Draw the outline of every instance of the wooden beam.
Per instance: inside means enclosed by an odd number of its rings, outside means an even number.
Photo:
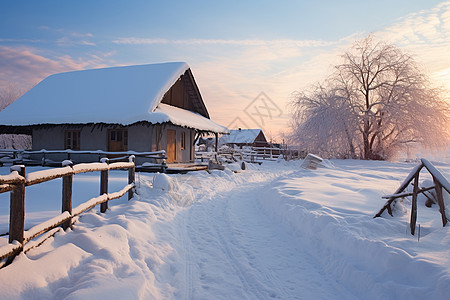
[[[417,218],[417,198],[418,192],[417,194],[419,182],[419,173],[418,171],[414,177],[413,189],[412,202],[411,214],[410,223],[411,234],[414,235],[415,231],[416,224]]]
[[[433,176],[433,180],[435,184],[436,188],[436,192],[437,200],[439,207],[442,219],[443,227],[445,227],[447,223],[447,220],[445,210],[445,206],[443,198],[442,186],[440,182]]]
[[[382,196],[383,199],[398,198],[412,196],[413,194],[413,192],[409,192],[407,193],[394,194],[390,195]],[[424,188],[417,191],[417,193],[423,193],[430,190],[435,189],[435,186],[431,186],[433,187]]]
[[[394,195],[403,192],[404,190],[421,170],[424,166],[422,162],[421,164],[417,165],[409,174],[405,180],[400,186],[394,193]],[[382,208],[373,218],[380,217],[383,212],[387,209],[389,214],[393,216],[392,212],[391,203],[397,198],[389,198],[389,199]]]

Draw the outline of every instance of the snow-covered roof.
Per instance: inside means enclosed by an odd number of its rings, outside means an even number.
[[[225,135],[220,138],[220,144],[229,144],[227,143],[236,144],[247,144],[252,143],[254,142],[256,138],[262,130],[260,129],[241,129],[237,130],[230,130],[230,134],[229,135]]]
[[[226,128],[217,124],[206,118],[197,114],[187,112],[181,116],[178,110],[168,108],[160,103],[164,95],[190,67],[184,62],[166,63],[106,68],[77,71],[55,74],[46,78],[24,95],[0,112],[0,123],[4,125],[17,126],[47,124],[73,124],[96,123],[110,123],[127,125],[141,121],[147,121],[152,123],[171,122],[176,125],[185,126],[207,131],[216,131],[220,126],[222,132],[229,132]],[[160,105],[161,109],[157,110]]]
[[[181,126],[220,133],[227,133],[230,131],[226,127],[218,124],[204,117],[199,114],[186,110],[162,103],[160,103],[156,109],[154,113],[151,114],[152,120],[149,122],[154,123],[160,123],[169,122]]]

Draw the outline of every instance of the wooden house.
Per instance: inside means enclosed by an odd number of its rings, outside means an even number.
[[[64,149],[85,150],[122,151],[132,150],[139,152],[166,150],[169,162],[189,162],[194,160],[194,142],[201,133],[229,133],[228,129],[210,120],[209,114],[189,66],[185,63],[167,63],[105,68],[62,73],[49,76],[20,98],[0,112],[0,133],[18,133],[32,135],[32,150],[59,150]]]
[[[240,128],[236,130],[230,130],[230,135],[223,135],[219,140],[219,145],[226,145],[233,148],[242,148],[243,146],[260,147],[268,147],[270,146],[266,139],[265,135],[261,129],[242,129]]]

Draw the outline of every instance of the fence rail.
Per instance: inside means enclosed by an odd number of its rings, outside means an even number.
[[[417,198],[418,194],[434,189],[436,193],[437,203],[439,206],[439,210],[441,215],[443,227],[445,227],[448,221],[445,210],[445,206],[443,196],[443,189],[450,193],[450,184],[440,171],[435,168],[427,159],[421,159],[420,164],[413,168],[401,185],[394,193],[394,194],[383,197],[388,199],[386,203],[374,217],[380,217],[386,209],[390,215],[393,216],[391,205],[399,198],[410,196],[412,197],[412,204],[410,222],[410,226],[411,234],[414,236],[417,218]],[[419,174],[424,167],[431,175],[433,180],[434,186],[423,188],[419,187]],[[413,192],[404,192],[411,182],[413,183]]]
[[[100,204],[100,210],[103,214],[108,209],[108,201],[119,198],[128,193],[128,200],[133,197],[135,185],[135,156],[130,156],[127,162],[119,162],[109,163],[108,159],[103,158],[101,163],[85,163],[74,165],[69,161],[63,161],[64,167],[34,172],[25,175],[25,166],[21,165],[16,165],[11,167],[11,173],[0,177],[0,193],[10,192],[10,211],[9,234],[9,244],[0,248],[0,262],[7,258],[5,265],[11,263],[15,256],[22,251],[26,251],[42,242],[35,243],[35,245],[30,246],[25,249],[26,244],[37,237],[48,232],[50,236],[57,232],[56,227],[61,226],[64,230],[72,226],[72,218]],[[35,226],[28,230],[24,230],[25,210],[25,193],[26,187],[52,180],[58,178],[63,178],[62,207],[61,214],[53,218]],[[73,175],[82,173],[93,172],[100,171],[100,196],[89,200],[72,209],[72,197]],[[128,169],[128,184],[118,192],[108,193],[108,184],[109,170],[114,170],[116,169]]]
[[[99,161],[103,158],[114,156],[121,156],[114,158],[110,158],[111,161],[121,160],[131,155],[147,159],[160,160],[163,166],[167,158],[165,150],[149,152],[123,151],[117,152],[98,150],[73,150],[69,149],[63,150],[18,150],[0,149],[0,157],[5,164],[7,162],[15,164],[19,163],[29,165],[52,165],[59,164],[63,159],[72,160],[75,156],[79,158],[84,155],[85,157],[84,162],[91,162],[95,159],[85,159],[89,155],[90,157],[95,156],[97,161]],[[59,154],[60,159],[56,162],[50,159],[51,157]],[[37,160],[36,157],[42,157]]]

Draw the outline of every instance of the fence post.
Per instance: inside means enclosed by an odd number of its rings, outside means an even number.
[[[437,202],[438,202],[442,220],[443,226],[444,227],[445,227],[447,223],[447,219],[445,211],[445,207],[443,198],[442,185],[433,175],[433,180],[435,184],[436,195],[437,197]]]
[[[107,169],[108,170],[103,170],[101,171],[100,188],[100,195],[107,194],[108,194],[108,180],[109,170]],[[108,208],[108,201],[104,201],[106,202],[101,203],[100,208],[101,213],[105,213]],[[106,158],[103,158],[102,161],[103,162],[108,164],[109,162],[110,161]]]
[[[9,236],[9,243],[11,243],[15,240],[22,244],[24,240],[24,228],[25,208],[24,204],[25,190],[25,182],[23,181],[16,184],[16,188],[10,192],[10,213]],[[21,176],[25,177],[25,165],[20,165],[18,166],[12,166],[10,171],[17,171]]]
[[[133,167],[129,169],[128,174],[128,184],[131,184],[135,182],[135,164]],[[132,199],[134,192],[134,190],[135,188],[128,190],[128,200]],[[132,162],[134,165],[135,163],[135,158],[133,155],[129,157],[129,162]]]
[[[411,234],[413,235],[415,234],[415,230],[417,217],[417,194],[419,182],[419,172],[417,172],[414,177],[413,187],[412,204],[411,213],[410,224]]]
[[[71,214],[72,214],[72,194],[73,178],[73,174],[66,176],[63,177],[62,182],[62,207],[61,211],[63,214],[66,210],[67,211]],[[61,225],[64,230],[72,226],[72,219],[69,219]],[[67,165],[71,167],[72,167],[74,163],[71,163]]]

